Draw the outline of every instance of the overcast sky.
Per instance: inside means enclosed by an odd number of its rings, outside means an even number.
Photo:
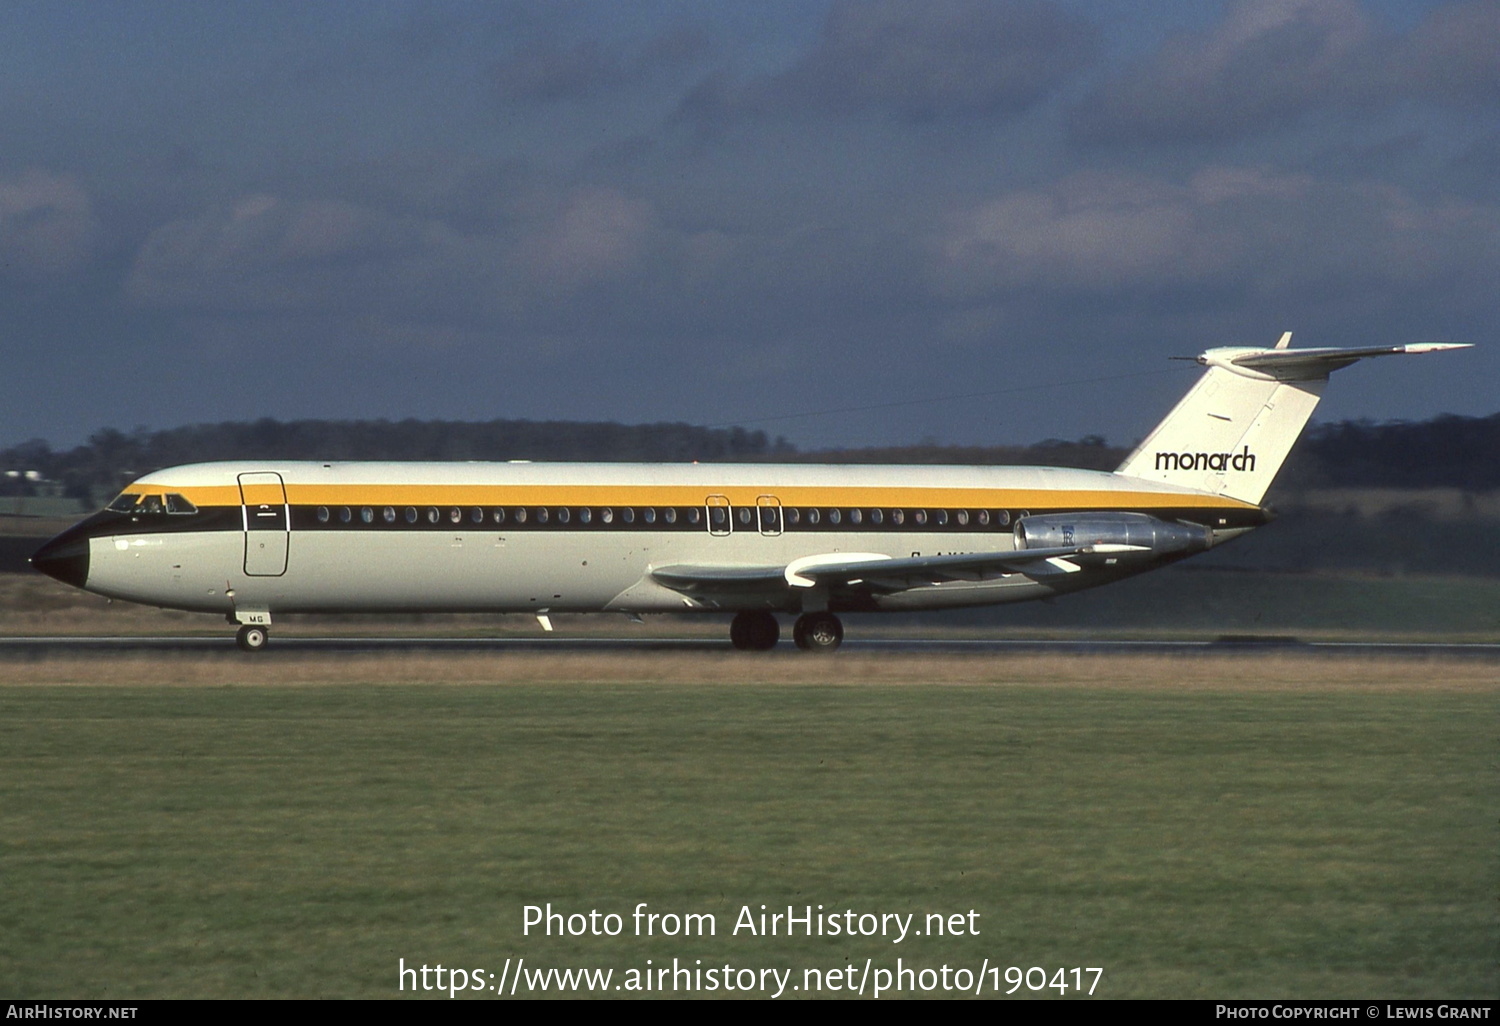
[[[98,429],[260,418],[595,419],[749,425],[813,448],[918,442],[1001,443],[1096,434],[1127,444],[1149,429],[1193,379],[1194,368],[1164,359],[1221,344],[1270,344],[1287,328],[1303,346],[1457,340],[1481,343],[1473,352],[1362,364],[1337,376],[1318,418],[1414,419],[1500,410],[1500,3],[1352,0],[708,2],[77,2],[5,0],[0,18],[0,446],[38,436],[66,446]]]

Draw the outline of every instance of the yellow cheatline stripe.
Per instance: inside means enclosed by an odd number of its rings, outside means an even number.
[[[283,488],[279,485],[254,484],[248,484],[241,487],[246,504],[254,505],[275,505],[285,502]]]
[[[771,489],[725,488],[716,493],[678,486],[561,486],[411,485],[287,485],[288,501],[295,505],[358,506],[704,506],[711,494],[726,495],[733,506],[754,506],[772,494],[784,506],[812,507],[971,508],[1032,509],[1063,508],[1137,509],[1172,508],[1255,509],[1255,504],[1208,495],[1176,494],[1148,491],[839,487]],[[179,492],[199,506],[240,505],[240,490],[232,486],[185,488],[156,485],[142,491]],[[277,502],[262,485],[253,489],[253,502]]]

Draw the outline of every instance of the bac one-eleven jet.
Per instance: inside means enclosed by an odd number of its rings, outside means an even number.
[[[777,614],[795,617],[793,636],[803,650],[832,650],[842,642],[841,611],[928,610],[1039,599],[1105,584],[1200,553],[1268,521],[1262,498],[1311,414],[1330,373],[1363,358],[1467,348],[1457,343],[1427,343],[1352,349],[1291,349],[1289,332],[1273,348],[1223,347],[1196,357],[1207,372],[1115,472],[1025,467],[464,463],[217,462],[156,470],[127,487],[107,508],[51,540],[31,560],[38,571],[100,595],[168,608],[219,613],[236,625],[241,649],[261,649],[276,615],[319,612],[528,612],[549,628],[548,614],[566,612],[697,612],[731,614],[730,638],[737,649],[770,649],[781,635]]]

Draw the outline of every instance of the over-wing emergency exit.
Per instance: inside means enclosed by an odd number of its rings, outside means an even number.
[[[1102,585],[1189,557],[1264,524],[1270,517],[1260,502],[1316,405],[1330,373],[1364,358],[1467,348],[1464,344],[1429,343],[1350,349],[1291,349],[1289,332],[1272,348],[1222,347],[1196,357],[1206,373],[1115,472],[1025,467],[456,463],[225,462],[176,467],[147,474],[93,516],[48,542],[31,560],[36,569],[77,587],[116,599],[226,615],[245,650],[262,648],[276,615],[315,612],[528,612],[540,618],[563,612],[696,612],[733,614],[729,636],[737,649],[770,649],[781,635],[778,613],[794,617],[793,638],[805,650],[832,650],[844,638],[839,612],[928,610],[1033,600]]]

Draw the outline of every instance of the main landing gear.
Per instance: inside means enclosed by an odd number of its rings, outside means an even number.
[[[778,622],[771,613],[764,611],[740,611],[734,618],[730,627],[731,642],[736,649],[744,651],[764,651],[772,649],[780,638],[780,628]]]
[[[768,611],[743,611],[735,615],[730,628],[731,642],[736,649],[746,651],[766,651],[774,648],[780,638],[780,627],[774,616]],[[805,651],[830,652],[838,648],[843,639],[843,627],[837,616],[827,612],[805,613],[797,619],[792,633],[797,647]]]
[[[240,627],[236,635],[236,643],[241,650],[248,652],[255,652],[264,649],[268,641],[268,631],[263,627],[252,625],[246,625]]]
[[[797,646],[804,651],[817,652],[832,652],[841,645],[843,638],[843,627],[837,616],[827,612],[804,613],[794,624],[794,639]]]

